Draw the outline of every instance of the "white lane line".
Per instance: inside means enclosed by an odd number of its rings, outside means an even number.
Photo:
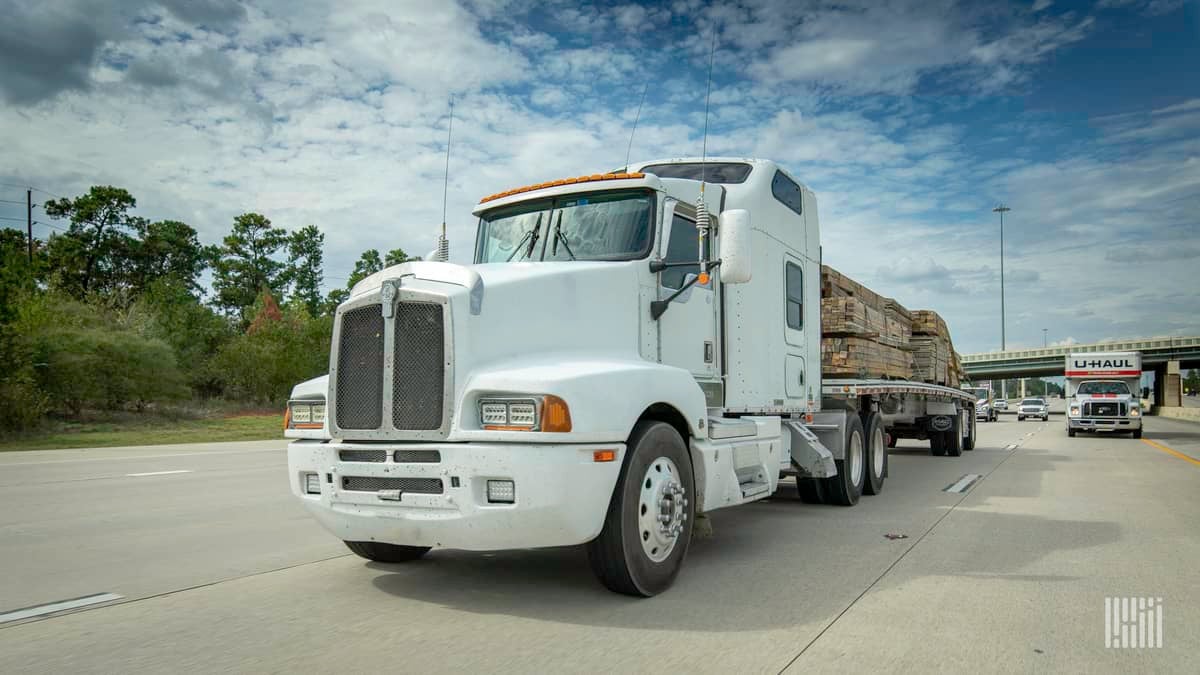
[[[192,470],[169,470],[167,471],[147,472],[126,474],[126,477],[136,477],[153,476],[177,474],[190,473]]]
[[[943,491],[950,493],[960,493],[964,492],[972,486],[975,482],[979,480],[982,476],[978,474],[967,474],[963,476],[956,482],[946,487]]]
[[[1013,443],[1015,444],[1010,444],[1004,448],[1007,450],[1014,450],[1017,446],[1018,444]]]
[[[44,615],[121,599],[124,597],[113,593],[100,593],[97,594],[14,610],[0,614],[0,624]]]
[[[29,462],[6,462],[0,461],[0,468],[15,466],[25,466],[87,462],[116,461],[122,461],[199,456],[213,456],[270,453],[279,453],[282,448],[270,448],[258,450],[214,451],[209,452],[175,453],[148,455],[137,455],[114,457],[77,457],[70,459],[53,460]],[[72,452],[72,449],[48,451],[50,452]],[[33,452],[43,452],[41,451],[29,451]]]

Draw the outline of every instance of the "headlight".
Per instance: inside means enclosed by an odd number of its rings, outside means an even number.
[[[288,402],[287,429],[320,429],[324,426],[326,414],[326,403],[322,401],[297,400]]]
[[[571,420],[568,406],[561,398],[550,395],[540,397],[488,398],[479,400],[480,425],[485,430],[571,432]]]
[[[1132,417],[1136,417],[1140,416],[1140,412],[1138,408],[1136,407],[1132,407],[1129,412],[1129,416]]]
[[[1072,406],[1070,409],[1070,415],[1073,416],[1079,416],[1080,412],[1080,408],[1077,406]]]

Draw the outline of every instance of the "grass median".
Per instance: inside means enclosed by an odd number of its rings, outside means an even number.
[[[11,451],[131,446],[210,442],[282,439],[282,414],[259,411],[237,414],[221,414],[196,418],[153,415],[128,415],[81,421],[59,421],[37,431],[0,437],[0,451]]]

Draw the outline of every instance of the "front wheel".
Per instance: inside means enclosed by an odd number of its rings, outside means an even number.
[[[695,513],[694,478],[690,457],[684,441],[671,425],[655,421],[638,422],[630,437],[623,468],[612,497],[602,531],[587,547],[590,564],[597,578],[612,591],[629,595],[649,597],[664,591],[672,584],[685,558],[691,537]]]
[[[1071,437],[1075,437],[1077,432],[1076,433],[1076,429],[1072,428],[1068,428],[1068,436]]]
[[[410,546],[390,544],[378,542],[361,542],[345,541],[346,546],[354,553],[359,556],[372,561],[386,563],[394,563],[409,562],[421,558],[429,551],[431,547]]]
[[[1140,428],[1135,430],[1132,433],[1132,437],[1135,439],[1141,439],[1142,437],[1142,429]]]

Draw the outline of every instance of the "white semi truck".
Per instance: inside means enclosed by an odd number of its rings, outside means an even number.
[[[795,476],[804,501],[850,505],[881,490],[888,472],[887,449],[899,437],[929,439],[932,454],[958,456],[975,445],[975,396],[963,390],[908,381],[821,379],[820,236],[815,195],[774,162],[755,159],[678,159],[638,164],[625,173],[591,175],[533,185],[485,197],[474,210],[479,219],[473,265],[421,262],[392,266],[361,281],[337,311],[328,376],[298,385],[289,404],[288,472],[291,489],[322,525],[364,558],[390,563],[417,559],[436,546],[477,551],[586,544],[593,571],[610,590],[650,597],[670,586],[684,560],[697,515],[770,497],[785,476]]]
[[[1142,417],[1145,411],[1141,409],[1139,396],[1142,371],[1140,352],[1088,352],[1067,355],[1065,365],[1065,386],[1067,401],[1067,432],[1072,438],[1080,431],[1130,432],[1135,439],[1142,437]]]

